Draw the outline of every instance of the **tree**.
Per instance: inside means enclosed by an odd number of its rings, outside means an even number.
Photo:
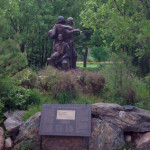
[[[150,45],[148,44],[150,41],[150,32],[149,34],[150,28],[149,26],[150,22],[150,17],[149,19],[150,11],[149,13],[150,4],[148,0],[122,0],[124,1],[116,0],[106,0],[108,1],[100,0],[88,0],[85,5],[85,9],[81,12],[81,15],[83,26],[88,28],[92,28],[94,31],[99,30],[101,31],[101,35],[105,40],[105,37],[112,37],[112,40],[109,48],[111,47],[112,50],[112,46],[115,51],[119,51],[122,50],[127,52],[129,56],[130,55],[140,58],[146,55],[149,59],[150,51]],[[108,42],[106,38],[106,43]],[[149,62],[149,66],[150,68],[150,63]]]
[[[42,0],[20,0],[22,1],[14,0],[10,0],[12,1],[6,0],[7,1],[2,0],[0,3],[0,12],[1,14],[1,10],[8,22],[9,28],[9,37],[14,38],[14,35],[17,34],[19,35],[20,43],[20,50],[21,52],[25,52],[26,50],[27,54],[28,62],[29,66],[36,66],[41,67],[45,65],[47,59],[50,55],[52,51],[52,40],[47,39],[47,34],[49,30],[50,29],[51,29],[56,22],[57,17],[60,15],[64,16],[66,19],[70,16],[74,18],[76,28],[81,28],[80,24],[80,20],[81,20],[79,16],[80,13],[83,8],[83,3],[87,0],[69,0],[71,1],[61,0],[50,1]],[[76,39],[77,44],[79,40],[80,39]]]
[[[24,68],[27,64],[26,53],[21,53],[19,49],[19,45],[18,40],[16,35],[16,39],[7,38],[6,35],[8,27],[7,29],[7,25],[6,27],[7,22],[4,18],[0,18],[0,44],[0,76],[2,77],[15,74],[16,73],[20,70]]]

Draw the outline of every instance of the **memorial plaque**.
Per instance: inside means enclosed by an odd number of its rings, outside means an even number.
[[[67,136],[83,136],[87,137],[91,135],[91,105],[87,105],[67,104],[68,105],[60,104],[44,104],[42,108],[42,111],[40,125],[39,135],[48,135]]]

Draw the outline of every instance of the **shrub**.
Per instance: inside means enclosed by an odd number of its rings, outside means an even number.
[[[72,76],[71,73],[62,72],[61,70],[61,72],[51,67],[48,67],[39,74],[43,77],[44,77],[43,82],[41,82],[41,84],[42,88],[50,94],[56,99],[57,99],[57,97],[60,102],[62,97],[63,99],[64,103],[69,97],[70,100],[75,98],[75,97],[77,94],[77,89],[76,85],[75,80]]]
[[[101,76],[100,76],[98,72],[81,72],[81,73],[78,77],[77,81],[79,85],[80,85],[83,92],[83,93],[94,94],[102,93],[103,90],[105,86],[105,79]]]
[[[1,99],[0,100],[0,125],[3,121],[3,111],[4,105]]]
[[[27,89],[31,88],[34,88],[36,84],[37,78],[37,74],[30,69],[28,68],[25,69],[19,72],[14,76],[13,75],[13,79],[18,83],[16,84],[23,86],[25,88],[29,88]]]
[[[20,149],[23,150],[33,150],[35,148],[35,144],[34,140],[32,141],[23,141],[20,145]]]
[[[117,103],[123,105],[135,105],[144,108],[148,109],[150,106],[150,102],[148,101],[149,97],[149,93],[148,88],[149,84],[147,84],[148,82],[147,78],[144,80],[140,79],[137,77],[136,76],[136,68],[132,66],[132,58],[123,53],[120,55],[113,55],[112,62],[112,64],[107,66],[104,66],[106,67],[102,69],[100,73],[104,76],[105,76],[106,82],[106,87],[107,91],[105,94],[105,99],[106,99],[110,102]]]
[[[9,110],[20,109],[26,110],[30,104],[31,105],[36,104],[40,102],[40,96],[36,90],[29,90],[28,88],[28,90],[22,87],[14,86],[12,90],[3,97],[2,96],[2,100],[5,106],[5,110]]]

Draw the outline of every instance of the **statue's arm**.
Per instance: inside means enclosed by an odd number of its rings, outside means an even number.
[[[48,35],[48,37],[52,39],[55,38],[56,34],[56,27],[54,25],[53,29],[49,30]]]
[[[80,32],[81,35],[82,31],[78,29],[68,30],[67,28],[66,33],[68,34],[72,34],[78,32]]]
[[[59,30],[67,29],[70,30],[75,29],[72,27],[67,25],[57,24],[54,26]]]

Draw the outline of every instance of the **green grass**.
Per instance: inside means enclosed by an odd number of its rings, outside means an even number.
[[[87,68],[95,68],[99,67],[99,64],[94,63],[96,64],[87,63]],[[77,66],[83,68],[84,68],[83,65],[83,63],[77,63]]]
[[[87,63],[87,67],[83,67],[83,63],[77,63],[77,67],[79,67],[83,70],[90,71],[99,71],[106,66],[110,65],[112,64],[105,62],[107,63],[103,62],[101,63]]]
[[[83,67],[83,63],[77,63],[77,67],[79,67],[83,70],[92,71],[97,71],[101,68],[100,67],[99,68],[100,64],[93,64],[87,63],[87,67]]]
[[[25,121],[32,116],[37,112],[40,112],[42,109],[42,105],[45,104],[55,104],[59,103],[50,96],[45,96],[43,97],[42,98],[42,99],[39,104],[34,105],[30,106],[27,113],[23,116],[23,120]]]

